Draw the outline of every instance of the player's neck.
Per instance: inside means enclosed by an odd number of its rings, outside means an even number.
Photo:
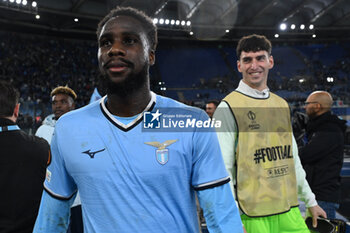
[[[107,101],[106,105],[109,111],[114,115],[120,116],[123,117],[129,117],[134,116],[142,112],[146,107],[151,99],[151,93],[149,87],[144,87],[126,96],[121,96],[117,94],[107,94]]]

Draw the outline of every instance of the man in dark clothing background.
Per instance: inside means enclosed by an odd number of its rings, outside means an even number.
[[[340,198],[340,173],[343,163],[344,135],[346,127],[346,121],[340,119],[330,111],[333,101],[332,97],[328,92],[322,91],[315,91],[309,95],[305,103],[305,109],[308,116],[309,120],[306,126],[307,144],[301,148],[299,153],[302,163],[307,175],[306,177],[309,184],[316,197],[318,203],[326,212],[329,219],[335,218],[335,211],[339,208]]]
[[[50,152],[48,143],[43,139],[33,136],[29,136],[16,125],[19,112],[19,93],[12,85],[0,80],[0,169],[0,185],[1,189],[0,196],[0,232],[3,233],[32,233],[39,207],[47,165],[50,159]]]

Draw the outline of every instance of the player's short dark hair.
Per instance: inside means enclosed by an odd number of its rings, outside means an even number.
[[[156,50],[157,42],[157,28],[152,19],[143,12],[134,8],[128,7],[117,7],[109,12],[99,23],[97,28],[96,35],[97,33],[97,38],[98,40],[101,33],[102,28],[106,23],[109,20],[114,17],[119,16],[128,16],[133,18],[139,21],[143,27],[147,35],[147,38],[150,44],[152,50]]]
[[[0,80],[0,117],[10,117],[14,114],[14,110],[19,101],[19,97],[20,95],[17,89],[15,89],[13,85],[8,82]]]
[[[74,101],[77,97],[76,93],[72,89],[67,86],[59,86],[55,88],[54,88],[51,92],[50,96],[52,97],[58,94],[64,94],[70,96]]]
[[[217,107],[219,105],[219,101],[215,100],[211,100],[209,101],[205,104],[210,104],[211,103],[215,105]]]
[[[253,35],[246,36],[241,38],[238,43],[236,50],[236,54],[239,61],[242,51],[246,52],[250,52],[267,51],[270,56],[271,54],[272,46],[270,41],[263,35],[251,34]]]

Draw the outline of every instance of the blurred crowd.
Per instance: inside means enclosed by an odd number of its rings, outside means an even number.
[[[1,79],[10,80],[20,91],[22,101],[33,101],[37,103],[50,103],[49,95],[52,89],[59,85],[67,85],[76,90],[79,98],[77,102],[79,106],[85,105],[88,101],[98,78],[97,61],[97,48],[95,43],[86,41],[77,41],[30,35],[26,35],[10,33],[1,33],[0,46],[1,46],[0,59],[0,75]]]
[[[18,124],[31,132],[37,128],[45,117],[51,113],[50,93],[53,88],[60,85],[67,85],[77,92],[78,97],[76,102],[77,108],[88,104],[91,95],[98,82],[99,76],[97,61],[97,45],[95,41],[87,41],[47,37],[34,35],[4,32],[0,32],[0,80],[10,80],[21,93],[21,116]],[[303,102],[308,94],[313,90],[325,90],[331,93],[339,106],[350,103],[348,74],[350,73],[350,58],[350,48],[345,48],[347,56],[336,58],[332,64],[325,65],[321,60],[314,60],[304,59],[305,69],[298,71],[299,75],[292,75],[288,77],[279,75],[278,64],[274,68],[275,72],[271,75],[268,85],[273,92],[279,93],[293,105]],[[182,101],[192,105],[199,99],[205,101],[211,99],[220,99],[236,87],[240,78],[238,72],[235,76],[215,77],[208,80],[194,80],[195,85],[193,89],[202,91],[193,98],[188,98]],[[326,77],[335,77],[335,82],[328,82]],[[207,94],[204,90],[210,90]],[[163,90],[162,94],[167,95]]]
[[[53,88],[60,85],[67,85],[76,91],[78,98],[76,102],[78,107],[80,107],[88,103],[92,92],[98,79],[97,53],[97,47],[95,42],[67,40],[63,39],[11,33],[0,32],[0,79],[5,80],[10,80],[21,93],[21,112],[22,116],[19,120],[19,124],[25,128],[31,125],[35,127],[39,125],[45,116],[51,113],[50,98],[50,93]]]

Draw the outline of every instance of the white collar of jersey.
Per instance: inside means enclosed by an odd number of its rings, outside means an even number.
[[[236,91],[240,92],[251,97],[260,99],[264,99],[268,98],[270,93],[269,92],[269,88],[263,89],[265,90],[260,91],[256,89],[252,88],[245,83],[241,80],[238,87],[237,87]]]
[[[151,91],[151,99],[150,101],[144,110],[131,122],[126,125],[119,121],[114,117],[112,113],[109,112],[105,104],[107,99],[107,95],[103,97],[100,101],[100,105],[103,112],[106,117],[115,125],[119,128],[125,131],[127,131],[129,130],[138,124],[142,119],[144,114],[142,113],[152,110],[153,107],[156,101],[156,95],[155,93]]]

